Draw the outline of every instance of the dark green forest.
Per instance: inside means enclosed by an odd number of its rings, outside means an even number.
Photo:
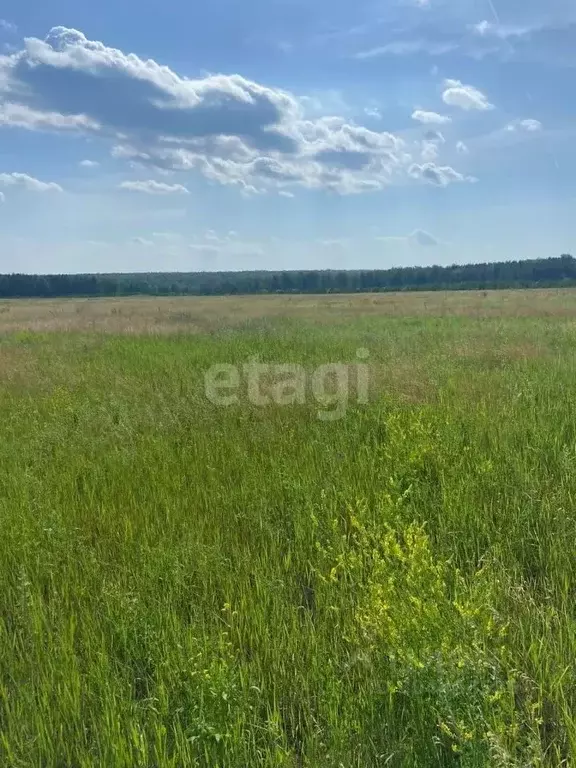
[[[483,290],[496,289],[576,286],[576,260],[568,254],[557,258],[465,265],[396,268],[387,270],[321,271],[288,271],[100,274],[31,275],[25,274],[0,274],[0,298],[34,298],[118,296],[141,295],[197,295],[286,294],[312,294],[435,290]]]

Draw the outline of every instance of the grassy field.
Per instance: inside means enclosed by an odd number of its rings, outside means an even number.
[[[149,297],[53,300],[0,300],[0,334],[25,329],[37,331],[95,331],[107,333],[163,334],[203,332],[279,318],[325,323],[348,321],[355,318],[389,316],[399,317],[452,316],[501,318],[506,317],[576,317],[576,290],[552,290],[504,291],[477,292],[473,291],[394,293],[309,296],[305,295],[232,297],[159,298]]]
[[[459,766],[513,768],[576,766],[576,291],[198,299],[0,302],[0,765],[9,768],[242,768],[250,767],[335,768]],[[263,362],[301,365],[307,376],[304,402],[258,406],[250,398],[241,367],[257,355]],[[341,419],[322,419],[331,404],[309,388],[319,366],[336,363],[357,371],[359,349],[369,378],[370,403],[358,402],[358,382],[350,377]],[[206,371],[221,364],[241,366],[237,403],[224,408],[206,396]],[[263,391],[276,391],[268,374]]]

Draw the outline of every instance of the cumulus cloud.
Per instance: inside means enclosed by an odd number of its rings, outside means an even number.
[[[168,184],[151,180],[145,181],[125,181],[119,184],[119,188],[125,190],[153,195],[184,194],[189,194],[189,190],[181,184]]]
[[[96,161],[94,161],[87,159],[80,161],[79,165],[82,167],[87,168],[95,168],[99,166],[99,163]]]
[[[29,191],[36,192],[45,192],[49,191],[62,192],[63,190],[61,186],[53,182],[44,182],[37,179],[26,174],[20,173],[0,173],[0,186],[8,187],[17,186],[21,187]]]
[[[453,120],[449,117],[432,111],[416,110],[412,114],[412,119],[423,124],[435,124],[440,125],[449,123]]]
[[[250,146],[287,151],[295,146],[295,139],[284,129],[287,119],[298,109],[295,99],[282,91],[268,88],[236,75],[215,75],[196,80],[179,77],[176,73],[152,60],[144,60],[87,38],[77,30],[55,26],[44,40],[26,38],[24,50],[4,59],[3,68],[10,78],[10,94],[19,98],[16,102],[36,111],[57,113],[70,118],[90,120],[96,129],[112,134],[123,133],[149,139],[163,138],[168,141],[191,141],[224,135],[241,137]]]
[[[41,109],[50,108],[65,115],[87,115],[111,130],[122,131],[142,130],[164,133],[169,138],[191,139],[222,134],[243,135],[249,141],[276,146],[286,146],[290,140],[280,133],[266,130],[282,121],[282,110],[290,106],[289,99],[281,93],[250,82],[239,76],[213,76],[198,80],[182,79],[170,70],[151,60],[146,61],[95,41],[90,41],[79,31],[56,26],[44,41],[34,38],[25,39],[25,50],[11,57],[11,73],[14,80],[29,88],[30,107]]]
[[[343,118],[330,117],[311,121],[302,120],[295,127],[299,135],[299,149],[297,153],[272,153],[262,154],[248,151],[245,146],[236,146],[233,136],[229,141],[213,141],[211,153],[199,154],[186,147],[158,147],[142,151],[133,146],[117,146],[114,151],[115,156],[146,165],[152,165],[168,170],[198,170],[208,179],[222,184],[237,185],[246,192],[255,193],[271,188],[282,189],[295,186],[303,186],[310,189],[326,189],[343,194],[350,194],[378,190],[391,183],[404,173],[409,156],[404,151],[404,143],[388,132],[375,132],[347,122]]]
[[[469,154],[469,149],[467,145],[462,141],[458,141],[456,145],[456,150],[458,154],[465,155]]]
[[[415,164],[411,165],[408,172],[413,178],[422,180],[434,185],[444,187],[455,182],[472,182],[476,180],[471,177],[467,177],[461,174],[449,166],[438,166],[432,162],[428,162],[423,164]]]
[[[0,58],[0,124],[36,130],[71,131],[100,136],[114,144],[113,157],[130,164],[168,172],[197,172],[213,183],[235,185],[247,194],[289,190],[295,187],[327,190],[341,195],[376,191],[411,178],[409,170],[413,160],[401,139],[387,131],[374,131],[341,117],[306,117],[301,99],[286,91],[256,83],[237,74],[214,74],[197,79],[182,77],[166,66],[87,39],[80,31],[55,26],[44,40],[27,37],[22,51]],[[155,195],[185,190],[181,185],[123,187]]]
[[[448,105],[460,108],[466,111],[476,110],[485,111],[495,108],[488,100],[486,96],[478,89],[473,86],[464,84],[458,80],[449,79],[444,82],[444,90],[442,96],[443,101]]]

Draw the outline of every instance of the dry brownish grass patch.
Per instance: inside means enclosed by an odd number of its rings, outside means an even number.
[[[505,364],[511,362],[525,362],[552,356],[552,351],[541,344],[527,340],[511,341],[500,341],[496,343],[490,338],[475,340],[474,343],[459,344],[449,349],[450,356],[454,359],[466,360],[493,365]]]
[[[372,398],[384,398],[407,404],[421,405],[433,403],[438,393],[438,383],[431,374],[424,366],[421,361],[413,358],[397,359],[384,364],[370,365],[370,389]]]
[[[261,320],[280,318],[311,320],[318,322],[342,322],[359,316],[424,317],[469,317],[484,318],[507,317],[576,317],[576,289],[551,289],[519,291],[401,293],[306,296],[186,297],[148,297],[46,300],[9,300],[0,303],[0,334],[21,330],[40,331],[71,331],[138,334],[144,333],[161,334],[178,332],[201,333]]]
[[[9,346],[2,345],[0,348],[0,386],[3,388],[9,388],[13,387],[24,388],[27,382],[38,376],[38,361],[37,356],[33,354],[31,350],[22,346]]]

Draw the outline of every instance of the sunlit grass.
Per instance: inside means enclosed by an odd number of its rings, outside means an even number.
[[[576,318],[576,288],[481,291],[451,291],[357,294],[300,295],[296,294],[210,297],[142,297],[87,299],[52,299],[0,300],[0,334],[27,330],[36,332],[67,331],[164,335],[184,332],[189,333],[215,332],[223,328],[244,327],[280,319],[284,323],[292,320],[342,326],[361,318],[368,321],[384,317],[521,318]]]
[[[576,762],[576,631],[574,543],[576,539],[576,395],[575,332],[569,317],[383,317],[359,314],[348,321],[293,317],[251,321],[236,329],[224,321],[209,333],[150,336],[16,332],[0,340],[0,766],[148,768],[278,766],[327,768],[379,766],[562,766]],[[351,404],[345,419],[321,422],[313,399],[303,406],[258,408],[247,402],[218,409],[204,397],[203,372],[214,363],[242,363],[255,354],[272,362],[296,362],[310,369],[327,362],[354,362],[357,348],[369,348],[373,399],[368,407]]]

